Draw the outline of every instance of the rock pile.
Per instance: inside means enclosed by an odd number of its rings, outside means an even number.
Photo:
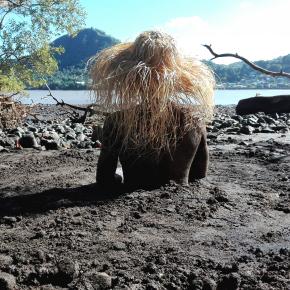
[[[54,118],[52,115],[50,119],[38,120],[30,119],[20,127],[16,127],[11,129],[0,129],[0,152],[6,152],[12,149],[33,148],[40,150],[77,149],[84,149],[99,148],[102,134],[101,126],[101,122],[98,122],[99,126],[85,125],[78,123],[73,123],[68,119],[61,119],[58,113]],[[256,133],[280,133],[284,134],[290,131],[290,113],[272,114],[268,115],[260,113],[243,116],[235,115],[233,106],[218,106],[213,120],[211,124],[207,126],[208,134],[209,139],[215,139],[219,134],[240,135],[250,135]],[[53,108],[45,108],[45,113],[48,109],[53,110]]]
[[[78,123],[71,123],[68,119],[61,122],[45,121],[30,123],[32,122],[26,123],[22,126],[7,130],[0,130],[0,151],[6,151],[11,149],[32,148],[40,150],[51,150],[76,148],[81,149],[85,149],[96,148],[100,146],[98,139],[99,136],[94,136],[95,127],[90,125],[88,126]]]
[[[208,132],[212,133],[221,134],[221,133],[228,134],[243,134],[250,135],[254,133],[285,133],[289,132],[290,128],[290,114],[288,113],[273,114],[267,115],[263,113],[252,114],[243,116],[237,115],[232,115],[221,113],[216,113],[212,123],[207,128]]]

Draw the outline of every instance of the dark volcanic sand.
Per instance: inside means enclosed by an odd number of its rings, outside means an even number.
[[[96,165],[99,153],[98,149],[88,150],[37,151],[32,149],[0,154],[0,210],[0,271],[12,274],[16,279],[18,289],[102,289],[100,279],[107,280],[103,288],[109,287],[111,281],[113,289],[267,289],[290,289],[289,265],[290,255],[290,158],[284,155],[290,153],[290,144],[274,144],[270,141],[250,146],[230,144],[210,145],[210,168],[208,178],[188,187],[181,187],[174,184],[151,192],[142,190],[114,197],[108,193],[98,192],[94,187]],[[272,154],[275,150],[284,153],[283,157],[277,158]],[[4,280],[0,272],[0,289]],[[104,272],[111,276],[100,276],[99,272]]]

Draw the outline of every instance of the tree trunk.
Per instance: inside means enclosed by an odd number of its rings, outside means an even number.
[[[251,114],[259,112],[270,113],[290,113],[290,95],[279,95],[277,96],[265,97],[263,96],[253,97],[245,99],[240,100],[236,108],[236,112],[238,115],[242,115]]]

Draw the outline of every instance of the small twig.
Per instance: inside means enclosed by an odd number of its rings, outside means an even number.
[[[211,60],[212,60],[223,57],[233,57],[238,59],[242,61],[248,65],[255,70],[267,75],[269,75],[273,77],[285,77],[290,79],[290,73],[283,72],[283,70],[279,71],[281,72],[276,72],[265,69],[261,67],[250,61],[244,57],[241,56],[236,53],[237,54],[230,53],[226,53],[218,54],[214,52],[211,46],[212,45],[206,45],[205,43],[204,47],[208,49],[210,53],[215,57],[211,58]]]
[[[14,96],[19,94],[21,92],[14,92],[16,93],[11,93],[13,94],[9,95],[10,98],[14,97]]]

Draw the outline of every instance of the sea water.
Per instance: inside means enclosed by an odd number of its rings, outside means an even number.
[[[275,90],[259,89],[231,90],[225,89],[223,90],[216,90],[214,98],[215,98],[215,104],[222,105],[237,104],[240,99],[242,99],[256,96],[257,95],[266,96],[270,96],[286,94],[290,95],[290,90]],[[51,90],[52,95],[60,101],[62,100],[67,103],[74,104],[88,104],[93,103],[93,96],[91,92],[87,90]],[[29,90],[27,96],[21,98],[21,102],[28,104],[35,103],[50,104],[54,104],[56,103],[52,98],[48,96],[49,92],[46,90]]]

